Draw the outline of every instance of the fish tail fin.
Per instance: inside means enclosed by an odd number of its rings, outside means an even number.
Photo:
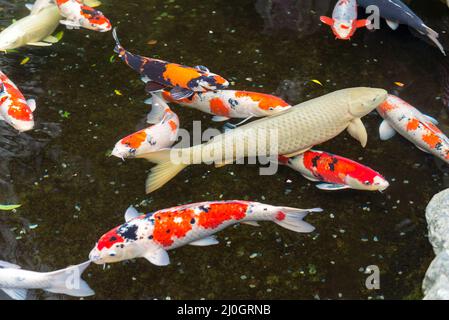
[[[161,149],[161,150],[141,155],[140,157],[157,164],[156,166],[152,168],[150,173],[147,178],[146,183],[146,193],[148,194],[160,188],[177,175],[181,171],[188,166],[188,164],[182,163],[173,163],[170,156],[173,149]]]
[[[44,290],[54,293],[66,294],[67,295],[79,297],[84,297],[94,295],[95,293],[83,279],[81,279],[81,275],[89,265],[90,261],[77,265],[68,267],[68,268],[52,272],[47,273],[46,275],[51,284],[50,288],[47,288]]]
[[[308,213],[313,212],[320,212],[324,211],[320,208],[308,209],[302,209],[286,207],[279,207],[279,211],[277,212],[275,217],[274,222],[282,227],[295,232],[304,233],[309,233],[315,230],[315,227],[308,223],[303,220],[307,215]]]
[[[426,33],[428,37],[440,50],[443,54],[445,57],[446,55],[446,54],[443,46],[438,39],[439,35],[438,33],[429,27],[424,25],[425,28],[427,32]]]
[[[114,39],[116,43],[114,50],[114,52],[120,55],[125,51],[125,50],[121,44],[118,38],[117,31],[117,27],[114,27],[112,33]]]

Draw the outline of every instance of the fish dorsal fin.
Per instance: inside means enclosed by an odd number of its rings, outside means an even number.
[[[381,124],[379,128],[379,133],[380,139],[384,141],[387,140],[388,140],[393,137],[396,133],[395,129],[385,120],[381,123]]]
[[[194,92],[188,89],[179,87],[174,87],[170,92],[171,97],[175,100],[181,100],[187,98],[188,98],[194,94]]]
[[[203,72],[207,72],[209,73],[210,71],[207,67],[200,65],[196,66],[195,65],[195,69],[196,69]]]
[[[151,111],[147,116],[147,123],[152,124],[160,123],[163,119],[167,109],[169,110],[170,109],[166,102],[159,96],[153,93],[152,94],[151,101],[152,107]]]
[[[0,261],[0,268],[4,268],[17,269],[21,269],[21,267],[17,265],[4,261]]]
[[[428,115],[423,114],[424,118],[428,121],[435,125],[438,125],[439,123],[440,122],[436,119]]]
[[[221,122],[229,120],[231,118],[224,116],[220,116],[214,115],[216,116],[213,116],[211,120],[214,122]]]
[[[25,289],[12,289],[2,288],[1,290],[2,290],[10,297],[15,300],[26,300],[27,294],[27,290]]]
[[[326,16],[321,16],[320,19],[321,22],[327,25],[332,26],[334,23],[334,19]]]
[[[139,212],[132,206],[131,206],[126,210],[125,215],[125,221],[127,222],[136,218],[140,216]]]
[[[38,13],[44,9],[52,5],[55,5],[53,0],[38,0],[33,4],[32,3],[31,7],[27,6],[27,8],[31,10],[30,15],[34,15]]]
[[[366,19],[359,19],[361,20],[357,20],[355,23],[356,28],[361,28],[366,27],[370,25],[370,21]]]
[[[355,139],[359,141],[361,143],[362,147],[365,147],[367,143],[368,139],[368,135],[365,127],[363,123],[360,118],[356,118],[351,121],[347,129],[349,134]]]
[[[194,241],[189,243],[189,245],[196,246],[207,246],[219,244],[219,242],[216,238],[215,236],[211,236],[198,240]]]
[[[157,266],[165,266],[170,264],[170,259],[168,254],[167,251],[162,248],[158,248],[156,249],[151,249],[146,252],[142,257],[143,257],[153,264]]]
[[[36,101],[33,99],[29,99],[28,101],[27,99],[27,104],[33,113],[36,109]]]
[[[304,153],[312,148],[313,147],[309,147],[298,151],[296,151],[292,153],[283,155],[284,157],[291,158],[299,155]]]

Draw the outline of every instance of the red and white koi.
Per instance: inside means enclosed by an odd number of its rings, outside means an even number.
[[[311,150],[293,158],[289,158],[282,156],[279,157],[279,163],[283,164],[301,173],[306,179],[316,182],[325,182],[315,185],[318,189],[331,191],[333,190],[352,189],[370,191],[383,191],[389,187],[389,183],[382,175],[368,167],[349,159],[325,152]]]
[[[186,245],[203,246],[215,245],[219,242],[213,235],[229,226],[239,223],[243,223],[258,226],[257,221],[271,221],[289,230],[302,233],[308,233],[313,231],[314,227],[302,220],[310,212],[321,212],[321,209],[301,209],[273,206],[255,202],[241,201],[218,201],[214,202],[204,202],[184,205],[158,211],[141,216],[134,208],[130,207],[125,214],[126,223],[113,229],[101,237],[89,255],[91,261],[97,264],[111,263],[141,257],[158,266],[168,265],[170,261],[167,251]]]
[[[137,158],[141,155],[147,153],[157,151],[161,149],[171,147],[177,138],[179,129],[179,118],[160,97],[152,93],[153,106],[151,111],[148,115],[147,122],[156,124],[132,134],[120,140],[115,146],[112,152],[112,155],[123,159],[126,158]]]
[[[106,18],[102,12],[95,9],[87,5],[79,0],[56,0],[56,3],[59,9],[61,15],[67,19],[65,20],[61,20],[60,23],[65,25],[69,29],[74,29],[85,28],[91,30],[102,32],[106,32],[111,30],[112,28],[111,24],[108,18]],[[94,3],[98,1],[91,1],[89,1]],[[98,2],[98,6],[100,3]]]
[[[36,108],[36,104],[34,98],[26,101],[23,95],[17,87],[4,73],[0,71],[0,119],[6,122],[21,133],[33,129],[34,125],[34,121],[33,112]]]
[[[364,19],[362,20],[357,20],[357,4],[356,0],[339,0],[335,6],[333,11],[332,18],[324,16],[320,17],[321,22],[330,26],[336,38],[343,40],[349,40],[354,34],[357,29],[367,26],[370,24],[369,20]]]
[[[449,138],[435,125],[438,125],[438,121],[431,117],[423,114],[417,109],[403,100],[393,95],[389,95],[386,101],[381,104],[376,108],[378,112],[384,120],[381,124],[379,130],[381,140],[387,140],[394,136],[397,132],[415,145],[419,149],[423,151],[434,155],[449,164]]]
[[[262,93],[245,91],[231,90],[224,90],[210,91],[202,93],[196,93],[190,97],[179,100],[174,99],[169,91],[164,90],[161,95],[166,101],[175,103],[179,105],[192,108],[214,115],[213,121],[224,121],[233,118],[242,118],[246,119],[254,117],[261,117],[270,116],[287,110],[292,107],[282,99],[272,95]]]

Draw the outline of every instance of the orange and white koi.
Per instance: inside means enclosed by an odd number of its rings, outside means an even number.
[[[333,11],[332,18],[324,16],[320,17],[321,22],[330,26],[333,32],[337,39],[345,40],[349,40],[354,34],[357,29],[364,27],[370,24],[369,20],[364,19],[362,20],[357,20],[357,4],[356,0],[339,0],[335,6]]]
[[[0,71],[0,119],[6,122],[21,133],[33,129],[34,125],[34,121],[33,112],[36,108],[36,104],[34,98],[26,101],[23,95],[17,87],[4,73]]]
[[[438,121],[431,117],[423,114],[417,109],[403,100],[393,95],[389,95],[386,101],[379,105],[377,109],[378,112],[384,120],[381,124],[379,130],[381,140],[387,140],[394,136],[397,132],[415,145],[419,149],[423,151],[434,155],[449,164],[449,138],[435,125],[438,125]]]
[[[318,189],[331,191],[333,190],[352,189],[368,191],[383,191],[389,187],[389,183],[382,175],[368,167],[346,158],[325,152],[311,150],[293,158],[289,158],[282,156],[279,157],[279,163],[283,164],[301,173],[306,179],[316,182],[325,182],[315,185]]]
[[[209,71],[205,66],[197,66],[194,68],[174,63],[170,63],[162,60],[150,58],[132,54],[123,48],[118,39],[116,32],[116,27],[113,31],[113,36],[116,42],[116,45],[114,50],[127,65],[142,75],[142,79],[146,84],[146,90],[149,92],[159,91],[166,88],[172,88],[170,92],[173,99],[180,100],[191,96],[196,92],[202,92],[223,89],[229,86],[229,82],[222,77]]]
[[[61,15],[67,19],[65,20],[61,20],[60,23],[65,25],[69,29],[74,29],[85,28],[91,30],[102,32],[106,32],[111,30],[112,28],[111,24],[108,18],[106,18],[102,12],[95,9],[85,4],[79,0],[56,0],[56,3],[59,9]]]
[[[132,134],[120,140],[115,146],[112,152],[112,155],[123,159],[126,158],[136,158],[143,154],[160,150],[161,149],[171,147],[176,140],[178,135],[179,125],[179,121],[178,117],[161,98],[154,94],[152,95],[153,105],[152,110],[148,116],[147,121],[149,123],[156,123],[156,124]]]
[[[168,265],[170,261],[167,251],[186,245],[205,246],[219,244],[214,234],[234,224],[241,223],[258,226],[257,221],[270,221],[292,231],[303,233],[311,233],[315,228],[302,219],[310,212],[321,212],[323,209],[301,209],[268,205],[256,202],[240,201],[214,201],[189,204],[161,210],[141,216],[134,208],[130,207],[125,214],[126,223],[115,228],[103,235],[99,240],[89,255],[90,260],[97,264],[111,263],[141,257],[158,266]]]
[[[210,91],[202,93],[196,93],[190,97],[179,100],[173,99],[169,91],[164,90],[161,95],[166,101],[175,103],[179,105],[192,108],[214,115],[212,121],[224,121],[233,118],[242,118],[246,119],[254,117],[261,117],[270,116],[287,110],[292,107],[282,99],[272,95],[262,93],[245,91],[231,90],[224,90]]]

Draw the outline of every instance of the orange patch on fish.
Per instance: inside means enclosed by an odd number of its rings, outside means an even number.
[[[155,222],[153,232],[153,240],[157,242],[166,247],[168,247],[173,244],[175,237],[179,239],[184,237],[192,228],[192,219],[194,219],[195,214],[194,210],[190,209],[184,209],[176,211],[166,211],[154,214],[154,220]]]
[[[413,131],[418,129],[420,122],[418,119],[414,118],[411,119],[410,118],[407,124],[406,129],[408,131]]]
[[[432,133],[428,133],[430,134],[423,135],[422,138],[423,140],[429,147],[433,149],[434,148],[439,144],[441,143],[441,139],[436,135]]]
[[[168,63],[165,67],[165,70],[163,74],[164,80],[170,82],[174,86],[178,86],[184,88],[189,88],[188,84],[190,80],[197,78],[201,75],[195,68],[184,67],[177,64]]]
[[[31,109],[27,106],[23,104],[19,106],[15,105],[11,106],[8,110],[8,114],[12,117],[18,120],[25,121],[31,121],[32,119],[32,113]]]
[[[169,120],[168,124],[169,124],[172,131],[175,132],[177,129],[177,125],[173,120]]]
[[[131,148],[136,149],[140,147],[141,145],[145,140],[147,136],[146,132],[143,130],[137,132],[122,139],[121,142],[122,144],[126,144],[127,145]]]
[[[230,220],[239,220],[243,219],[246,215],[248,205],[244,203],[233,202],[235,203],[212,203],[208,209],[207,213],[200,214],[198,217],[198,224],[202,227],[209,229],[216,228],[224,222]]]
[[[213,114],[221,116],[228,116],[229,114],[229,110],[228,108],[220,98],[214,98],[210,100],[210,110]]]
[[[259,107],[264,110],[269,110],[269,108],[281,106],[282,107],[286,107],[290,105],[283,100],[275,96],[261,93],[251,92],[241,91],[237,91],[234,95],[238,98],[243,97],[247,97],[251,98],[254,102],[259,102]]]

